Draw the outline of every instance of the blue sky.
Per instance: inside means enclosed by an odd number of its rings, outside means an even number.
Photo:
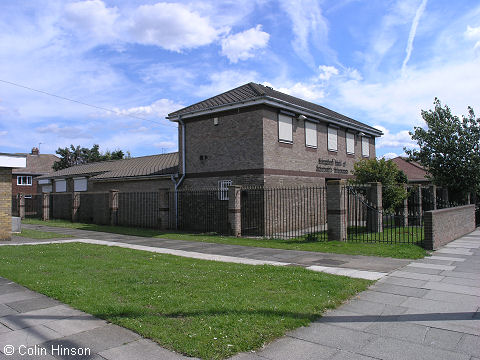
[[[423,126],[419,110],[431,108],[434,98],[438,97],[458,115],[467,113],[469,104],[480,114],[480,3],[476,1],[420,0],[337,0],[333,1],[291,0],[244,0],[169,2],[147,1],[107,1],[1,0],[0,5],[0,79],[116,111],[112,113],[55,98],[0,82],[0,152],[26,152],[41,143],[41,153],[53,153],[58,148],[71,144],[89,146],[98,143],[102,150],[128,149],[134,157],[177,150],[176,126],[164,119],[167,113],[251,81],[270,85],[279,90],[320,104],[383,130],[386,135],[377,141],[377,155],[402,154],[404,146],[414,146],[407,133],[415,126]],[[144,118],[150,121],[138,120],[127,115]]]

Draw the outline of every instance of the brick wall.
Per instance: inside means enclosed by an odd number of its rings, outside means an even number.
[[[307,180],[308,177],[323,179],[318,181],[319,185],[324,184],[324,178],[342,178],[349,177],[342,174],[316,172],[316,169],[319,158],[339,161],[347,163],[345,167],[341,166],[339,168],[348,170],[349,174],[353,169],[353,164],[362,158],[361,147],[361,138],[355,135],[355,155],[350,155],[346,153],[346,129],[339,128],[337,134],[337,152],[329,151],[327,147],[327,135],[328,123],[317,123],[317,148],[308,148],[305,144],[305,121],[293,119],[293,144],[282,143],[278,141],[278,110],[273,108],[266,107],[263,112],[263,128],[264,168],[269,169],[283,170],[290,173],[283,175],[287,177],[297,177],[296,181],[305,181],[306,184],[315,183],[315,180]],[[370,158],[375,158],[375,139],[370,137]],[[292,174],[291,171],[300,173],[298,175]],[[304,176],[299,176],[301,172]]]
[[[0,168],[0,238],[1,240],[10,238],[12,222],[11,224],[11,214],[12,192],[12,185],[11,181],[12,177],[11,168]]]
[[[88,191],[97,192],[107,192],[113,189],[118,190],[122,192],[150,192],[157,191],[161,188],[173,188],[174,185],[170,178],[159,178],[161,179],[139,180],[126,180],[98,182],[99,181],[88,181]]]
[[[434,250],[458,238],[475,230],[475,205],[468,205],[431,211],[426,211],[424,216],[425,248],[430,250]]]
[[[37,181],[33,175],[32,178],[32,185],[17,185],[17,176],[23,176],[21,175],[13,174],[11,177],[12,194],[15,195],[20,193],[28,195],[36,194],[38,193],[40,188],[38,186]],[[25,176],[27,175],[22,175]]]

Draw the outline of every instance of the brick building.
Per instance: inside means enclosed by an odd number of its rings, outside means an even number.
[[[28,197],[41,191],[38,185],[38,177],[53,172],[53,164],[59,159],[56,155],[50,154],[40,154],[38,147],[33,147],[30,154],[18,154],[26,157],[26,167],[22,168],[16,168],[12,170],[11,180],[12,188],[12,195],[23,194]]]
[[[179,123],[179,173],[186,175],[180,177],[177,187],[181,184],[183,188],[203,186],[225,187],[229,184],[278,186],[307,185],[324,185],[326,180],[348,178],[352,176],[353,164],[361,158],[375,158],[375,138],[381,136],[382,132],[365,124],[321,106],[277,91],[253,82],[239,87],[169,114],[167,119]]]
[[[361,158],[375,158],[375,138],[381,136],[382,132],[365,124],[316,104],[277,91],[259,84],[249,83],[169,114],[168,119],[179,124],[178,136],[179,152],[175,153],[76,166],[42,177],[54,181],[44,187],[56,191],[74,191],[76,187],[90,191],[106,191],[113,188],[123,191],[150,191],[161,187],[183,189],[205,187],[226,189],[230,184],[264,186],[290,186],[309,185],[324,186],[326,180],[352,177],[353,164]]]

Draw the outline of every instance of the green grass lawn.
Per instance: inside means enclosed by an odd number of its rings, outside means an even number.
[[[22,229],[21,233],[16,233],[12,235],[17,236],[19,236],[27,238],[36,239],[43,239],[62,238],[68,238],[72,236],[68,235],[51,232],[48,232],[36,230],[27,229],[23,228],[25,229]]]
[[[295,328],[306,325],[320,316],[326,309],[333,308],[367,287],[371,281],[313,272],[299,267],[253,266],[191,259],[122,248],[77,243],[29,246],[0,246],[0,275],[86,312],[133,330],[165,347],[187,355],[210,359],[223,359],[238,352],[256,349]]]
[[[241,238],[213,235],[207,235],[176,232],[118,226],[111,226],[91,224],[75,223],[63,220],[55,220],[45,221],[34,219],[24,219],[23,223],[72,228],[78,229],[147,237],[215,243],[240,245],[258,247],[333,253],[338,253],[354,255],[363,255],[387,257],[413,259],[422,258],[427,255],[427,251],[418,245],[410,244],[396,244],[378,243],[326,241],[307,241],[303,238],[295,239],[271,239]]]

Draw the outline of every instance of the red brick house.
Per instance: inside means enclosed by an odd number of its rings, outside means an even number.
[[[21,155],[26,156],[26,168],[16,168],[12,170],[12,195],[14,196],[21,193],[28,197],[29,196],[39,193],[41,189],[38,186],[38,182],[37,177],[48,174],[53,172],[53,164],[59,159],[56,155],[50,154],[40,154],[38,148],[34,146],[30,154],[18,154]]]
[[[431,179],[428,178],[429,176],[427,169],[417,162],[413,161],[407,161],[407,158],[399,156],[398,157],[391,159],[397,166],[401,170],[407,175],[408,183],[413,184],[420,184],[427,185],[431,184]]]

